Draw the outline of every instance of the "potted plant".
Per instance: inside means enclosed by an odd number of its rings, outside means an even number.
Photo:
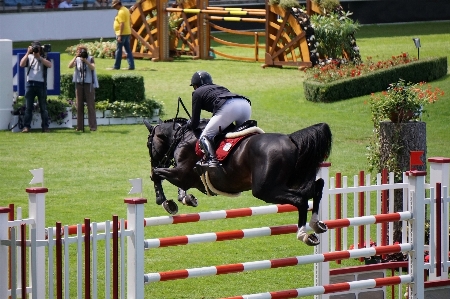
[[[419,120],[422,114],[426,113],[425,106],[439,100],[437,99],[445,93],[440,88],[432,88],[430,85],[423,82],[414,84],[410,82],[406,83],[404,79],[399,79],[399,82],[391,83],[387,89],[380,94],[372,94],[370,100],[370,105],[372,116],[372,120],[375,127],[382,121],[388,119],[395,123],[400,123],[412,120]]]
[[[62,125],[68,122],[67,116],[69,115],[71,109],[69,104],[63,101],[56,99],[47,99],[47,107],[49,122],[52,122],[58,125]],[[25,113],[25,99],[22,95],[13,101],[13,110],[19,114],[19,112],[24,115]],[[40,112],[38,103],[34,101],[33,109],[32,110],[33,114],[33,118],[36,122],[35,116],[36,118]]]
[[[147,98],[141,103],[136,107],[136,114],[141,117],[146,118],[151,118],[155,116],[160,116],[164,115],[163,104],[162,102],[155,100],[153,96],[152,98]]]
[[[367,156],[369,164],[369,171],[374,171],[379,172],[383,169],[387,169],[390,172],[394,172],[397,180],[400,180],[402,172],[405,171],[409,160],[409,150],[414,147],[418,147],[421,142],[416,139],[421,138],[425,143],[425,125],[420,125],[421,116],[426,112],[426,106],[433,103],[439,99],[444,93],[441,89],[432,87],[424,82],[418,83],[405,82],[402,78],[396,82],[390,84],[386,91],[376,94],[372,94],[369,101],[371,113],[371,118],[374,126],[372,138],[368,147],[368,152]],[[413,127],[422,128],[423,132],[414,131]],[[402,124],[410,124],[411,129],[407,130]],[[417,148],[415,150],[421,150]]]

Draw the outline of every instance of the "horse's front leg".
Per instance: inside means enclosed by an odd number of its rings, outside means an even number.
[[[154,189],[156,197],[156,204],[159,205],[163,204],[166,200],[166,199],[162,185],[162,181],[159,179],[153,179],[154,185]]]
[[[320,221],[318,216],[319,210],[320,202],[322,198],[322,194],[324,185],[324,182],[322,178],[320,178],[314,182],[314,187],[313,204],[312,215],[310,220],[309,225],[314,231],[314,232],[319,234],[325,232],[329,229],[328,228],[324,222]]]
[[[155,168],[152,168],[152,173],[151,178],[154,183],[154,187],[156,198],[156,204],[161,205],[162,205],[165,210],[170,214],[174,215],[178,213],[178,207],[176,203],[172,200],[168,200],[166,199],[162,185],[162,181],[161,177],[157,174],[155,172]]]

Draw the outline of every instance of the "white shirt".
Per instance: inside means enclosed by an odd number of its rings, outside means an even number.
[[[58,8],[72,8],[72,4],[70,3],[66,3],[68,2],[65,1],[61,2],[58,6]]]

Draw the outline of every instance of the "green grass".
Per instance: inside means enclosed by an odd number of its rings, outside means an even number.
[[[68,129],[53,130],[49,133],[13,134],[7,131],[0,131],[0,207],[13,203],[24,208],[24,217],[27,213],[27,195],[25,191],[31,179],[30,169],[43,167],[45,172],[45,186],[50,189],[46,197],[46,225],[54,227],[56,220],[66,224],[81,223],[85,217],[98,222],[110,219],[112,214],[127,217],[124,201],[131,186],[127,180],[139,177],[145,179],[143,196],[149,200],[145,207],[145,217],[166,215],[162,208],[154,204],[154,193],[149,176],[150,164],[146,145],[148,130],[142,125],[123,125],[119,126],[100,126],[97,132],[78,133]],[[154,62],[137,59],[135,72],[144,76],[147,96],[154,96],[165,103],[166,119],[176,115],[177,98],[181,97],[189,109],[192,89],[189,85],[191,76],[196,70],[206,70],[212,74],[214,81],[252,99],[253,117],[265,132],[279,132],[288,133],[318,122],[330,123],[334,139],[330,173],[341,172],[349,177],[349,184],[353,184],[351,176],[367,168],[365,148],[372,133],[369,108],[366,96],[328,104],[307,102],[304,97],[302,85],[305,75],[294,68],[261,68],[261,63],[238,62],[219,58],[210,61],[194,60],[185,57],[169,62]],[[313,250],[297,241],[293,235],[282,236],[150,250],[146,253],[145,272],[150,272],[207,266],[312,254]],[[146,286],[146,298],[213,298],[310,286],[313,282],[313,265],[308,265],[203,278],[157,283]],[[450,56],[450,31],[443,29],[449,27],[450,22],[363,26],[356,36],[362,58],[369,56],[385,59],[405,51],[414,57],[417,52],[411,37],[421,37],[420,57]],[[295,213],[157,227],[145,229],[147,238],[266,226],[282,225],[296,223],[297,217]],[[450,74],[432,84],[446,91],[444,98],[429,107],[429,115],[422,118],[427,124],[427,156],[450,156],[449,120],[450,110]],[[247,191],[240,198],[207,197],[194,190],[193,194],[199,198],[199,208],[180,207],[179,213],[187,213],[263,205]],[[67,65],[71,58],[63,50],[79,41],[51,41],[53,51],[61,53],[61,73],[72,73]],[[111,59],[95,59],[98,73],[113,73],[105,69],[114,63]],[[167,198],[176,199],[176,189],[164,182]],[[235,50],[223,47],[222,51],[245,55],[244,50]],[[25,47],[28,43],[14,43],[14,47]],[[70,297],[76,297],[73,288]],[[360,264],[352,260],[347,264]],[[202,117],[210,117],[207,112]]]

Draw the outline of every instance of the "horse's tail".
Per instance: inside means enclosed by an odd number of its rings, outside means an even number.
[[[331,152],[332,144],[332,133],[327,123],[319,123],[300,130],[288,135],[289,137],[296,146],[298,150],[298,155],[296,163],[297,174],[300,176],[300,181],[304,184],[306,184],[314,181],[320,167],[320,164],[328,158]]]

